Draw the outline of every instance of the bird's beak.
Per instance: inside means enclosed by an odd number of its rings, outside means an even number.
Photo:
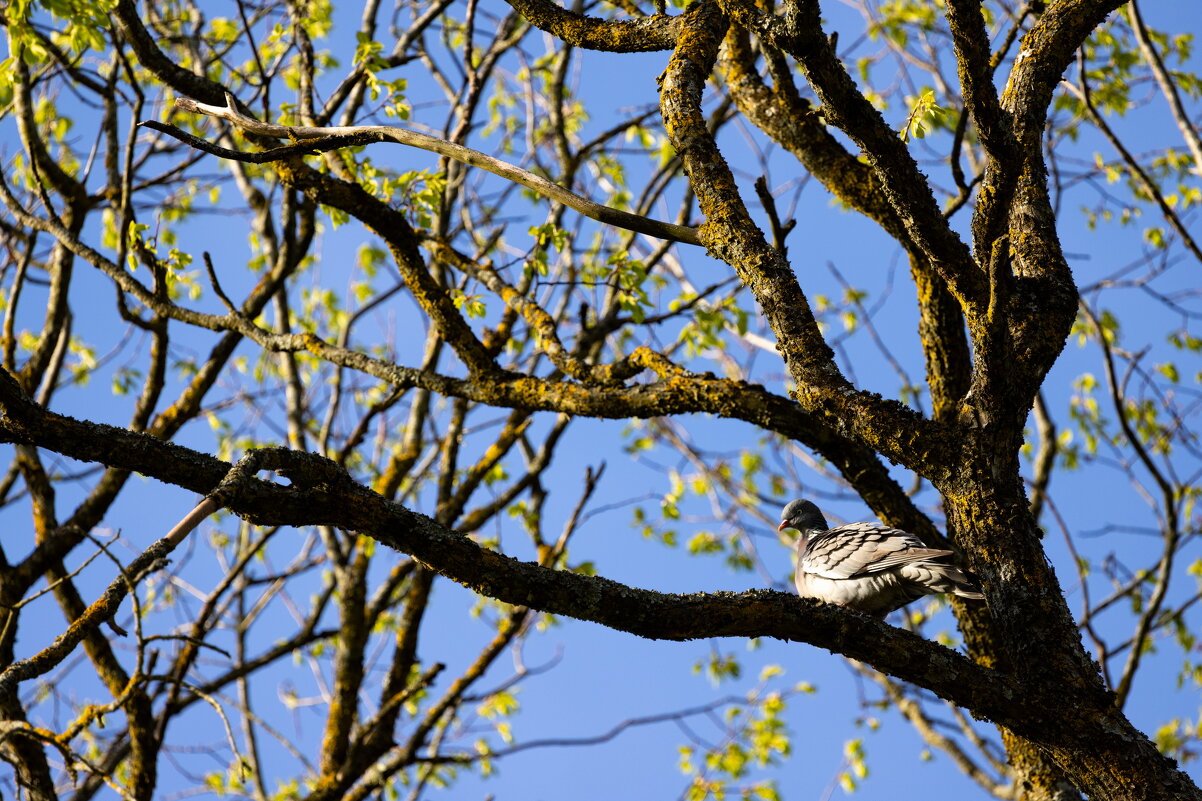
[[[782,532],[787,529],[792,528],[789,521],[785,520],[780,523],[778,527],[778,532]]]

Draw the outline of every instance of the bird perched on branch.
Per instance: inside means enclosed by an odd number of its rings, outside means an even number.
[[[955,565],[935,560],[953,553],[949,550],[929,548],[915,536],[899,529],[872,523],[852,523],[831,529],[818,507],[810,501],[794,500],[784,507],[778,531],[794,529],[799,532],[795,584],[799,595],[851,608],[881,617],[925,595],[936,593],[953,593],[965,598],[983,600],[984,596],[968,573]]]

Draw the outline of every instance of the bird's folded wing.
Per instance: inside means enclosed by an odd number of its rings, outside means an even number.
[[[881,525],[860,523],[842,526],[814,537],[806,546],[799,561],[799,569],[807,573],[830,579],[846,579],[886,570],[903,564],[927,560],[950,554],[948,550],[927,548],[918,538],[901,530]]]

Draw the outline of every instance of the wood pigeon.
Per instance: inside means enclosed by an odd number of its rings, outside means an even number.
[[[964,598],[983,600],[984,596],[969,573],[954,565],[934,560],[954,553],[949,550],[928,548],[918,537],[898,529],[874,523],[852,523],[831,529],[818,507],[810,501],[794,500],[784,507],[778,531],[792,528],[799,532],[795,584],[799,595],[851,608],[880,617],[928,594],[953,593]]]

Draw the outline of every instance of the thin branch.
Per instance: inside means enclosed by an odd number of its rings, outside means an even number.
[[[1170,108],[1174,119],[1191,153],[1194,163],[1192,170],[1197,176],[1202,177],[1202,139],[1183,106],[1177,84],[1169,74],[1159,53],[1151,41],[1148,31],[1143,22],[1136,0],[1131,0],[1127,7],[1127,13],[1140,50]]]
[[[1161,212],[1163,217],[1180,237],[1186,247],[1198,261],[1202,262],[1202,247],[1197,243],[1176,212],[1169,204],[1158,186],[1135,157],[1126,147],[1095,107],[1088,81],[1084,53],[1080,55],[1080,74],[1079,85],[1066,81],[1062,83],[1070,92],[1083,102],[1089,118],[1117,152],[1134,180]]]
[[[102,595],[52,643],[37,654],[13,663],[0,674],[0,696],[12,692],[19,683],[47,673],[69,655],[82,639],[115,614],[127,593],[132,589],[131,585],[163,564],[163,560],[206,517],[221,508],[215,501],[206,498],[177,524],[168,534],[149,547],[130,564],[125,573],[113,581]]]
[[[1131,424],[1126,398],[1116,373],[1112,348],[1106,331],[1088,306],[1083,303],[1080,307],[1093,325],[1103,352],[1107,385],[1119,424],[1127,441],[1160,490],[1164,513],[1162,554],[1158,564],[1152,594],[1141,612],[1132,641],[1132,646],[1115,692],[1117,706],[1122,709],[1130,692],[1136,673],[1145,651],[1145,645],[1164,602],[1172,576],[1172,569],[1180,535],[1176,503],[1180,492],[1152,460],[1150,455]]]
[[[243,153],[209,144],[172,126],[154,121],[143,121],[140,125],[160,131],[201,150],[232,160],[262,163],[281,160],[299,155],[379,142],[391,142],[423,149],[487,171],[533,190],[594,220],[651,236],[692,245],[701,245],[695,228],[654,220],[593,202],[531,172],[467,147],[435,137],[393,126],[339,126],[323,127],[274,125],[257,121],[240,113],[232,96],[227,95],[227,104],[224,108],[206,104],[187,98],[176,98],[176,108],[227,120],[242,130],[263,136],[291,139],[302,143],[258,153]]]

